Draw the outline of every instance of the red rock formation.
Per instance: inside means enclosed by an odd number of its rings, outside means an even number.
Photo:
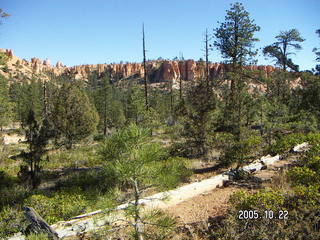
[[[49,66],[47,67],[51,66],[51,61],[48,59],[47,59],[43,61],[43,65],[45,66]]]
[[[40,65],[42,63],[40,59],[36,58],[31,58],[31,61],[32,65]]]
[[[61,68],[64,67],[64,66],[61,61],[57,61],[56,66],[57,68]]]
[[[64,66],[59,60],[53,68],[48,59],[42,62],[39,58],[32,58],[30,62],[23,60],[22,62],[24,66],[31,66],[36,72],[51,71],[56,75],[65,74],[71,74],[75,75],[76,79],[80,79],[87,80],[90,73],[96,70],[100,76],[107,72],[118,79],[132,77],[132,76],[139,77],[144,77],[144,69],[142,63],[107,64],[83,65],[68,67]],[[155,83],[170,81],[174,84],[180,79],[187,81],[193,81],[205,76],[205,62],[199,62],[189,59],[190,60],[178,61],[148,61],[146,65],[150,82]],[[225,73],[230,70],[230,65],[219,63],[209,63],[209,72],[210,78],[224,77]],[[265,74],[265,76],[269,76],[277,68],[270,66],[248,66],[249,69],[259,71]],[[7,54],[12,54],[12,50],[1,50]]]
[[[13,53],[11,49],[6,49],[5,54],[10,58],[12,58],[13,57]]]

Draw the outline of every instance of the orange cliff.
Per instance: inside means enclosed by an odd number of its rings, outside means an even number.
[[[51,65],[51,61],[47,59],[43,61],[38,58],[31,58],[30,62],[24,59],[22,60],[14,56],[12,50],[6,49],[0,49],[3,52],[9,57],[9,65],[14,66],[18,64],[33,73],[40,74],[46,74],[46,72],[50,72],[56,75],[67,74],[73,74],[77,80],[78,79],[87,80],[90,73],[96,71],[100,77],[103,73],[108,72],[117,79],[133,77],[144,77],[143,63],[105,64],[80,65],[71,67],[65,66],[62,62],[58,61],[55,66]],[[171,81],[175,83],[181,78],[182,80],[191,81],[195,80],[204,76],[205,67],[203,62],[191,60],[176,61],[172,60],[167,60],[163,61],[148,61],[146,65],[150,83],[166,82]],[[209,74],[211,78],[223,76],[226,71],[228,71],[229,65],[218,63],[209,63]],[[272,66],[248,66],[249,69],[253,70],[257,70],[264,74],[267,78],[276,68]]]

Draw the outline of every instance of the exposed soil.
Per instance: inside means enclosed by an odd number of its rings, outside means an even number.
[[[248,185],[240,183],[236,185],[233,184],[229,186],[215,189],[209,192],[204,193],[182,202],[176,205],[171,206],[165,209],[167,212],[176,217],[177,217],[178,223],[182,224],[198,222],[206,220],[210,217],[220,216],[224,214],[228,208],[229,204],[228,202],[231,195],[237,191],[242,190],[253,192],[259,188],[254,187],[250,188],[250,182]],[[271,186],[274,178],[275,180],[278,176],[279,170],[291,164],[297,157],[296,155],[292,155],[285,159],[277,162],[273,165],[269,165],[267,169],[260,171],[256,172],[253,176],[257,178],[257,180],[261,180],[260,188],[263,188]],[[204,174],[207,176],[209,173]]]
[[[179,204],[170,207],[165,210],[172,215],[177,217],[178,223],[184,224],[189,223],[202,221],[207,219],[211,216],[223,215],[226,211],[228,207],[228,201],[231,195],[240,189],[237,187],[225,187],[223,188],[218,188],[210,192],[205,193],[192,198]]]

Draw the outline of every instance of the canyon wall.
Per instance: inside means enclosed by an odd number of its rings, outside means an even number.
[[[81,65],[68,67],[59,61],[53,66],[48,58],[44,61],[38,58],[31,58],[32,61],[22,60],[14,56],[11,50],[5,49],[7,50],[1,49],[0,51],[4,52],[10,59],[12,66],[23,66],[19,68],[29,69],[29,73],[41,74],[52,73],[56,75],[66,74],[68,75],[72,74],[77,79],[87,80],[90,73],[96,72],[99,76],[105,73],[110,73],[116,80],[133,77],[144,77],[143,63],[104,64]],[[165,60],[163,61],[148,61],[146,65],[148,74],[148,78],[151,83],[155,83],[171,81],[175,84],[180,79],[190,81],[196,80],[205,76],[205,63],[197,61],[191,60],[175,61]],[[224,74],[230,67],[229,65],[218,63],[209,63],[209,72],[210,78],[222,77]],[[272,66],[247,66],[247,68],[258,71],[267,77],[276,69]]]

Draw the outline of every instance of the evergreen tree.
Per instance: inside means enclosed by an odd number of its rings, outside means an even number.
[[[21,155],[25,163],[27,163],[27,166],[22,165],[18,174],[18,175],[22,180],[26,181],[30,180],[28,178],[30,177],[31,184],[33,188],[36,188],[40,183],[41,162],[46,151],[46,147],[50,138],[50,129],[49,122],[45,119],[40,123],[36,120],[35,115],[32,109],[30,109],[27,120],[25,124],[27,142],[29,145],[29,151],[25,152],[23,151]]]
[[[33,111],[36,121],[40,121],[42,116],[43,102],[41,101],[43,97],[42,87],[42,83],[32,78],[30,82],[24,81],[21,83],[13,83],[10,87],[10,92],[11,98],[15,104],[14,103],[15,108],[14,112],[15,112],[16,117],[21,123],[23,128],[27,123],[30,111]]]
[[[227,14],[225,18],[225,22],[221,23],[219,27],[215,29],[215,33],[214,34],[216,39],[213,44],[219,49],[221,53],[223,58],[225,58],[227,62],[232,64],[233,70],[238,65],[242,65],[246,63],[250,59],[258,53],[253,50],[253,43],[259,40],[254,37],[254,33],[260,30],[260,27],[254,24],[254,20],[250,19],[249,14],[244,8],[242,4],[237,2],[237,3],[231,5],[230,10],[227,10]]]
[[[67,148],[71,148],[74,143],[78,141],[87,137],[95,131],[99,120],[98,114],[94,106],[90,102],[88,97],[85,93],[79,86],[69,83],[65,83],[59,90],[54,103],[54,111],[53,118],[55,126],[58,131],[60,136],[64,137]]]
[[[276,36],[277,41],[272,44],[273,45],[266,46],[263,50],[264,55],[275,59],[276,60],[276,64],[280,65],[285,72],[287,68],[288,67],[295,71],[299,71],[299,66],[294,64],[291,58],[288,57],[294,53],[290,51],[290,47],[294,50],[298,50],[302,49],[301,45],[299,43],[304,41],[304,40],[300,35],[299,31],[296,29],[291,29],[287,31],[281,31],[279,35]]]
[[[144,110],[145,112],[145,108],[143,92],[141,90],[138,86],[133,86],[129,91],[127,101],[127,118],[132,120],[136,123],[138,123],[142,121]]]
[[[320,48],[314,48],[313,51],[316,55],[316,61],[319,62],[320,62]],[[316,69],[318,76],[320,73],[320,65],[316,65]],[[316,33],[318,36],[319,38],[320,36],[320,29],[318,29],[317,28]]]
[[[185,146],[194,154],[198,155],[202,155],[206,153],[208,149],[209,132],[212,130],[212,120],[213,112],[216,107],[216,98],[212,90],[207,88],[207,83],[203,79],[202,81],[189,89],[187,93],[185,107],[186,114],[184,120],[184,126],[182,136],[186,138],[186,142]]]
[[[145,238],[150,239],[149,233],[143,227],[151,224],[160,228],[168,228],[173,223],[170,221],[162,221],[162,225],[153,221],[153,218],[146,219],[143,215],[140,203],[142,197],[142,193],[147,189],[151,187],[161,189],[166,189],[175,186],[180,180],[186,178],[190,172],[186,169],[185,162],[180,158],[168,158],[163,148],[158,144],[150,140],[149,130],[143,127],[139,127],[135,124],[131,124],[126,128],[118,131],[105,140],[100,154],[106,161],[108,170],[113,170],[119,182],[131,187],[133,191],[134,200],[130,202],[125,210],[127,214],[131,219],[134,230],[134,239],[140,240]]]
[[[11,101],[10,102],[9,87],[8,82],[4,77],[0,75],[0,130],[2,130],[3,126],[5,126],[10,123],[12,118],[13,112],[12,113],[13,107],[13,105]]]
[[[244,8],[242,4],[237,2],[237,3],[231,5],[230,10],[227,10],[227,14],[225,18],[225,22],[221,23],[219,27],[215,29],[215,40],[214,44],[220,51],[223,58],[225,58],[227,63],[231,63],[232,68],[230,73],[225,76],[231,81],[230,92],[227,97],[226,102],[227,102],[224,113],[226,120],[230,122],[227,127],[240,139],[241,129],[241,121],[243,106],[242,108],[243,100],[243,96],[245,95],[246,88],[244,82],[245,71],[242,66],[244,65],[256,55],[258,52],[253,50],[254,42],[258,41],[258,39],[254,37],[254,33],[260,30],[260,27],[254,24],[254,20],[250,19],[249,14]]]

